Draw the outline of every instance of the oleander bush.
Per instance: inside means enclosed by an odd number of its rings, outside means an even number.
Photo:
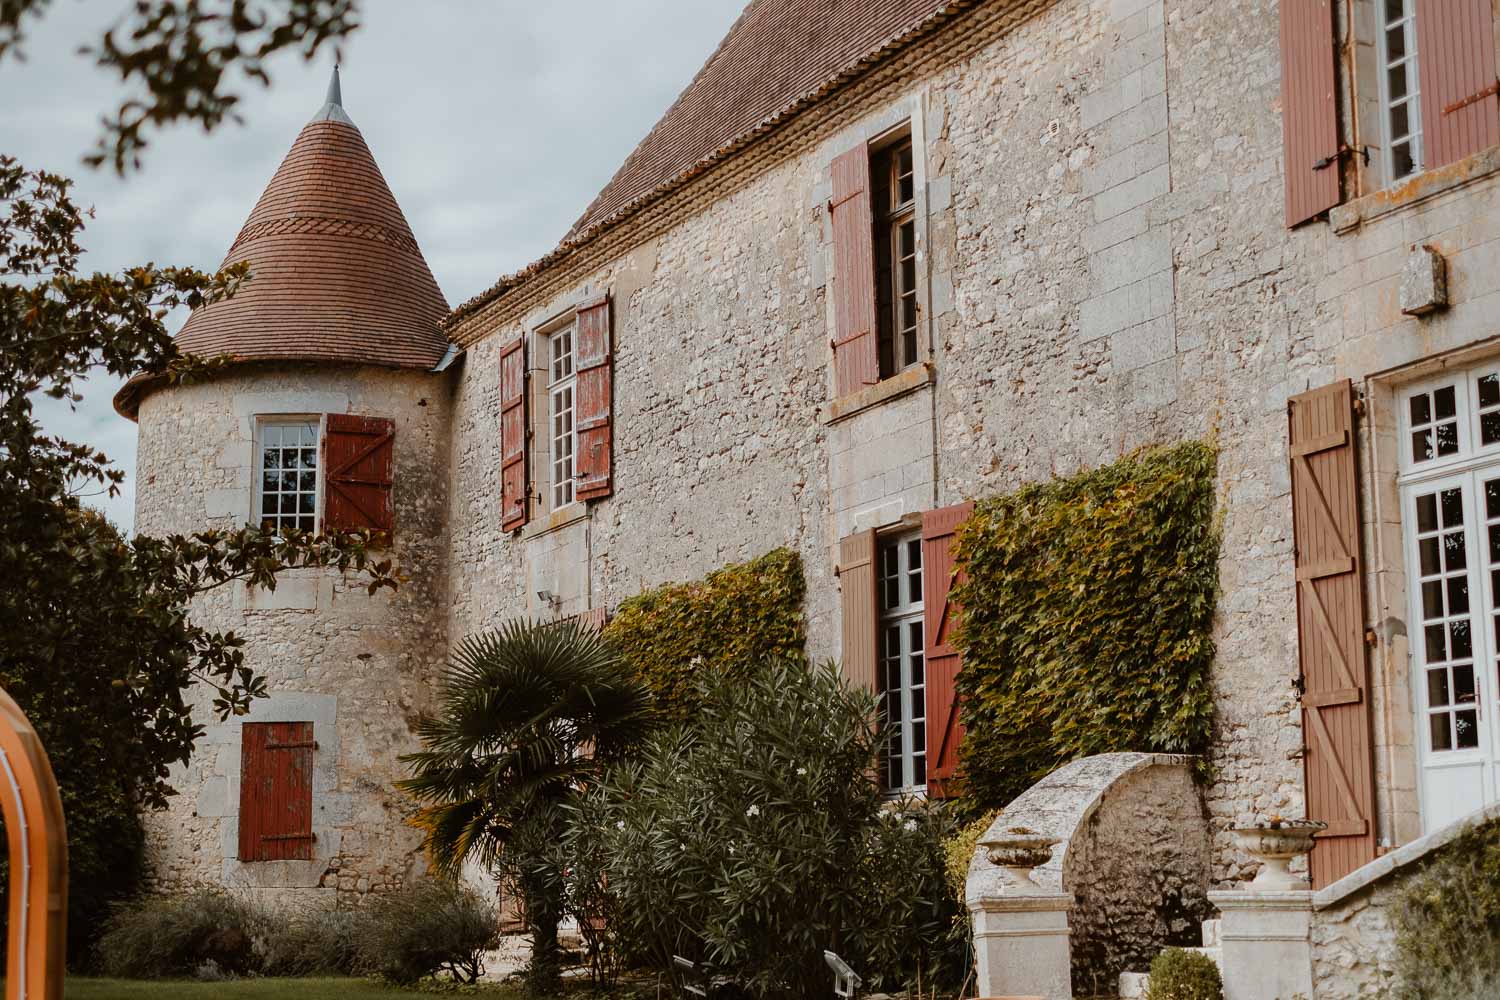
[[[648,685],[663,716],[674,721],[687,721],[695,715],[699,675],[718,672],[743,673],[761,664],[801,654],[807,641],[803,605],[806,587],[800,555],[782,547],[747,562],[725,566],[699,581],[663,586],[624,601],[604,631],[637,676]]]
[[[1209,744],[1213,715],[1209,673],[1215,650],[1212,630],[1218,587],[1219,532],[1215,499],[1216,449],[1209,443],[1196,441],[1137,452],[1107,466],[981,501],[956,536],[956,563],[966,576],[953,591],[964,612],[955,640],[964,657],[957,681],[966,731],[960,754],[969,810],[1002,807],[1040,778],[1069,761],[1100,753],[1122,751],[1202,753]]]
[[[1491,1000],[1500,995],[1500,821],[1492,820],[1465,833],[1440,851],[1400,892],[1392,912],[1396,940],[1394,1000]]]
[[[260,963],[257,942],[263,940],[269,928],[266,915],[254,905],[225,891],[200,890],[181,896],[147,898],[119,905],[107,920],[97,946],[99,968],[107,975],[120,978],[145,979],[195,976],[205,969],[231,976],[259,971]]]
[[[1221,974],[1216,964],[1205,955],[1179,948],[1166,948],[1151,963],[1146,1000],[1223,1000],[1223,986]]]
[[[752,997],[826,997],[831,981],[822,953],[830,948],[852,964],[870,988],[900,986],[921,976],[925,987],[960,984],[964,951],[951,934],[957,904],[946,882],[943,845],[955,828],[947,809],[936,804],[888,803],[871,779],[881,738],[873,693],[850,687],[834,668],[795,659],[766,662],[751,670],[706,674],[699,683],[699,719],[654,737],[637,760],[620,763],[572,807],[565,847],[605,859],[601,881],[611,896],[608,925],[626,959],[669,974],[674,954],[693,960],[734,989]]]

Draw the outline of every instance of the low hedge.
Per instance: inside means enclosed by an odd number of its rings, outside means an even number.
[[[1215,512],[1216,448],[1195,441],[1138,452],[1105,467],[980,501],[972,517],[957,531],[956,562],[965,576],[952,595],[964,609],[955,640],[964,657],[958,678],[966,735],[960,751],[971,811],[1002,806],[1057,767],[1077,758],[1114,751],[1204,752],[1210,740],[1213,705],[1209,674],[1215,651],[1212,630],[1218,587],[1219,532]]]
[[[721,568],[700,581],[662,586],[625,601],[605,629],[605,634],[617,647],[636,675],[649,686],[663,715],[672,722],[692,718],[699,703],[697,683],[700,672],[743,672],[761,664],[802,655],[807,640],[803,604],[807,587],[799,554],[782,547],[755,559]]]
[[[1396,982],[1391,993],[1392,1000],[1491,1000],[1500,995],[1500,821],[1492,820],[1469,831],[1442,849],[1400,892],[1393,907]]]

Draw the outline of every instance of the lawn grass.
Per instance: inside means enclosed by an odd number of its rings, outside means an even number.
[[[176,980],[143,981],[69,976],[65,986],[65,1000],[347,1000],[418,1000],[427,994],[393,987],[369,980],[350,978],[260,978],[215,982]],[[518,1000],[521,994],[515,986],[497,984],[461,994],[493,1000]]]

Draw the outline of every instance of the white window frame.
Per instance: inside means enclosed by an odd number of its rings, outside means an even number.
[[[1500,358],[1492,362],[1459,369],[1406,386],[1398,394],[1399,419],[1398,464],[1408,609],[1409,690],[1415,719],[1414,733],[1424,784],[1444,785],[1441,772],[1450,769],[1479,769],[1478,803],[1495,802],[1500,778],[1500,634],[1496,587],[1500,585],[1500,559],[1491,559],[1490,527],[1500,528],[1500,517],[1488,517],[1484,492],[1486,482],[1500,479],[1500,426],[1493,427],[1494,442],[1483,442],[1482,414],[1500,421]],[[1428,674],[1451,668],[1455,660],[1449,647],[1440,667],[1428,667],[1426,627],[1429,623],[1424,606],[1423,584],[1436,582],[1437,576],[1423,573],[1417,505],[1419,496],[1452,489],[1461,489],[1469,628],[1475,688],[1474,703],[1478,731],[1475,747],[1460,747],[1457,730],[1458,715],[1465,712],[1450,681],[1446,705],[1431,705]],[[1412,434],[1436,425],[1413,420],[1412,400],[1427,395],[1430,417],[1436,417],[1435,393],[1450,387],[1454,390],[1454,419],[1453,454],[1420,459]],[[1450,749],[1435,749],[1430,718],[1439,714],[1449,718]],[[1435,814],[1427,787],[1421,796],[1425,827],[1430,830],[1447,817]],[[1463,616],[1451,615],[1451,597],[1444,589],[1445,624]],[[1495,393],[1481,392],[1481,381],[1494,378]]]
[[[1386,0],[1372,0],[1377,31],[1377,39],[1380,116],[1384,168],[1388,183],[1398,183],[1423,172],[1425,162],[1417,40],[1415,0],[1401,0],[1403,13],[1400,18],[1389,20],[1386,15]],[[1406,96],[1393,100],[1390,92],[1389,73],[1399,67],[1404,71],[1407,88]],[[1411,171],[1398,175],[1396,164],[1396,145],[1398,141],[1408,145],[1412,163]],[[1405,46],[1405,56],[1393,60],[1390,56],[1388,33],[1394,30],[1400,30]],[[1398,106],[1406,107],[1408,133],[1401,136],[1393,135],[1393,117]]]
[[[546,435],[550,509],[554,511],[573,503],[576,497],[577,424],[576,417],[577,398],[576,385],[576,322],[571,320],[544,335],[547,386]],[[566,429],[559,430],[559,419],[566,414]],[[559,347],[566,342],[566,351],[559,354]]]
[[[922,591],[921,535],[920,531],[880,537],[877,541],[876,563],[877,601],[877,678],[884,722],[888,725],[888,741],[881,751],[881,776],[886,792],[893,795],[926,793],[925,618]]]
[[[267,515],[262,511],[266,494],[266,458],[269,429],[290,427],[311,428],[313,437],[312,449],[314,459],[312,490],[313,508],[311,525],[302,529],[315,533],[319,531],[323,514],[323,492],[322,445],[325,429],[322,415],[277,414],[257,417],[254,447],[254,476],[251,524],[265,526]],[[298,468],[299,481],[293,495],[302,496],[308,493],[300,480],[300,472],[307,471]],[[280,528],[288,515],[278,512],[274,520],[274,527]],[[287,449],[285,445],[277,444],[278,460]],[[299,443],[296,450],[300,452],[308,449]],[[286,470],[280,468],[276,474],[283,476]],[[300,520],[305,514],[294,515]],[[285,491],[277,490],[278,494],[285,495]]]

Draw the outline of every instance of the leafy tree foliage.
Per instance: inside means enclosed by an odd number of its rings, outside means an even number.
[[[276,53],[292,48],[308,59],[326,43],[336,43],[357,27],[358,0],[135,0],[128,14],[79,53],[103,68],[117,72],[124,84],[137,87],[104,122],[104,134],[88,160],[93,166],[109,162],[119,173],[139,166],[148,128],[184,121],[196,122],[209,131],[234,114],[240,96],[229,90],[235,70],[247,80],[270,84],[266,61]],[[26,28],[44,15],[53,0],[0,0],[0,62],[6,57],[21,58]]]
[[[529,983],[536,993],[552,989],[558,976],[557,928],[564,911],[563,879],[555,849],[565,827],[564,805],[598,777],[604,767],[623,758],[649,731],[653,718],[649,691],[631,675],[614,648],[589,627],[573,620],[549,623],[514,622],[462,641],[442,679],[443,693],[438,711],[418,724],[423,750],[404,758],[413,776],[399,784],[425,805],[417,821],[426,830],[425,846],[440,874],[458,875],[467,861],[477,862],[519,888],[534,944]]]

